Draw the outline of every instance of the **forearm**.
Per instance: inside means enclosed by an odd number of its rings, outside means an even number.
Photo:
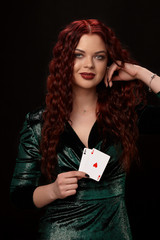
[[[37,187],[34,192],[33,195],[33,201],[35,205],[37,208],[41,208],[49,204],[57,199],[57,198],[53,190],[54,186],[54,183],[53,183],[46,185]]]
[[[138,66],[137,67],[138,69],[136,78],[142,80],[147,86],[151,88],[153,92],[157,93],[160,92],[160,78],[157,74],[155,77],[151,82],[151,77],[153,76],[153,72],[149,71],[148,69]]]

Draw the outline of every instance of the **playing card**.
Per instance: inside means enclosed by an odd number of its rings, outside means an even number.
[[[108,162],[110,158],[110,156],[96,149],[91,149],[85,148],[83,152],[79,169],[79,171],[82,171],[88,174],[90,177],[91,178],[97,181],[99,181],[100,180],[103,173]]]
[[[80,164],[79,169],[79,171],[81,171],[85,172],[86,168],[85,166],[87,162],[87,158],[88,159],[90,155],[92,150],[87,148],[84,148],[82,155]]]

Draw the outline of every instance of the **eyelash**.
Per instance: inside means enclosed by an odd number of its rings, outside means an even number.
[[[79,53],[75,53],[75,57],[78,58],[84,57],[83,56],[83,55]]]
[[[98,55],[95,57],[99,60],[104,60],[105,58],[105,56],[103,55]]]
[[[96,57],[95,55],[96,59],[100,60],[104,60],[105,58],[105,56],[103,55],[96,55]],[[83,54],[79,53],[75,53],[75,58],[82,58],[83,56]]]

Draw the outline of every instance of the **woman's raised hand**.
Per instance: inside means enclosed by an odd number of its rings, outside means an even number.
[[[118,62],[114,63],[109,67],[108,66],[107,72],[105,77],[105,81],[106,87],[108,86],[112,87],[113,83],[113,81],[127,81],[131,80],[136,79],[137,74],[139,66],[137,65],[132,64],[128,63],[124,63],[124,65],[121,64],[121,61],[116,61]],[[117,72],[117,75],[114,75],[115,72]]]
[[[138,65],[133,64],[129,63],[125,63],[122,65],[121,61],[115,61],[111,66],[107,68],[106,74],[104,80],[106,87],[110,86],[111,88],[112,86],[114,81],[128,81],[136,79],[138,79],[140,80],[148,86],[152,91],[156,93],[160,92],[160,77],[149,70],[145,68]],[[114,75],[115,71],[118,74]],[[153,80],[154,78],[154,82]]]

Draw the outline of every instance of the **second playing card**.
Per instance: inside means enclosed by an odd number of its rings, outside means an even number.
[[[83,152],[81,161],[79,169],[79,171],[83,171],[89,175],[90,177],[91,178],[97,181],[99,181],[102,175],[109,160],[110,156],[96,149],[89,149],[85,148]]]
[[[100,180],[103,173],[109,160],[110,156],[96,149],[92,149],[92,150],[85,166],[87,170],[87,173],[90,177],[91,178],[97,181],[99,181]]]

